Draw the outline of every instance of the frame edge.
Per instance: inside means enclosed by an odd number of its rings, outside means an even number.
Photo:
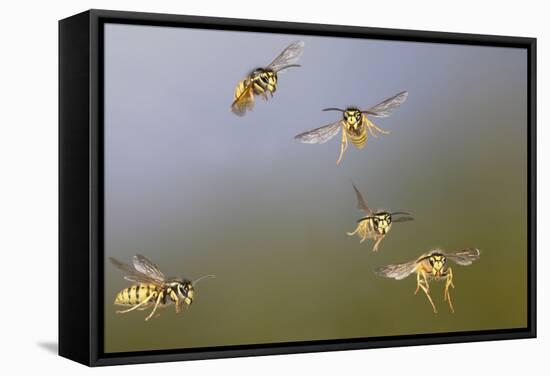
[[[59,243],[58,253],[59,277],[58,327],[59,355],[86,365],[90,365],[90,300],[89,291],[90,283],[89,260],[90,255],[89,238],[89,170],[90,163],[89,148],[89,90],[90,76],[89,67],[90,47],[89,10],[59,21],[58,27],[59,79],[58,83],[59,119]]]

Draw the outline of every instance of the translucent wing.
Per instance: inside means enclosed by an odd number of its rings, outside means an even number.
[[[403,264],[393,264],[384,266],[377,268],[374,272],[379,275],[383,277],[392,278],[399,280],[398,281],[407,277],[413,273],[416,267],[416,260],[414,261],[407,262]]]
[[[266,68],[276,72],[280,71],[285,68],[293,65],[297,62],[301,55],[303,51],[304,46],[304,42],[300,41],[291,44],[277,56],[273,62],[269,64]]]
[[[140,255],[135,255],[133,259],[133,264],[135,269],[139,272],[148,276],[158,282],[164,282],[166,278],[157,266],[144,256]]]
[[[356,186],[352,183],[357,199],[357,208],[362,211],[363,211],[369,215],[373,214],[371,210],[368,206],[363,196]]]
[[[338,132],[342,124],[340,119],[339,121],[299,134],[295,136],[295,139],[303,143],[312,144],[322,144],[328,141],[334,137]]]
[[[402,280],[414,272],[416,267],[416,260],[410,262],[399,264],[392,264],[375,269],[375,273],[381,276],[398,280]]]
[[[138,271],[131,266],[111,257],[109,260],[115,267],[119,269],[125,273],[124,279],[131,282],[140,283],[147,283],[158,284],[158,281]]]
[[[447,258],[453,261],[459,265],[465,266],[470,265],[475,261],[479,259],[480,255],[480,250],[473,248],[469,248],[454,253],[446,254],[445,255]]]
[[[382,102],[367,110],[366,113],[374,117],[383,118],[390,116],[394,109],[398,107],[406,101],[408,95],[408,91],[404,91]]]
[[[253,89],[251,84],[249,80],[243,80],[238,85],[234,101],[231,106],[232,112],[239,116],[244,116],[247,110],[250,111],[254,108],[254,98]]]

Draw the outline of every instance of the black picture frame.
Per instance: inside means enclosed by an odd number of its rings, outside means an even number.
[[[467,342],[527,338],[536,338],[536,39],[531,38],[451,33],[281,22],[98,10],[90,10],[59,21],[59,355],[90,366],[279,354]],[[103,255],[102,251],[103,237],[103,124],[103,27],[104,23],[114,23],[184,27],[341,37],[523,48],[527,50],[528,68],[528,136],[528,290],[528,324],[526,328],[438,334],[409,335],[349,340],[335,340],[221,347],[105,354],[103,350]]]

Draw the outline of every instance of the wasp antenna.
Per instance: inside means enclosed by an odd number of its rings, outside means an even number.
[[[344,112],[345,110],[337,108],[324,108],[326,109],[322,109],[322,111],[335,111]]]
[[[390,215],[407,215],[411,216],[413,214],[406,212],[392,212],[394,213],[390,213]]]
[[[200,281],[207,278],[216,278],[216,276],[214,275],[204,275],[200,277],[192,282],[193,287],[194,286]]]
[[[357,221],[357,223],[361,222],[365,220],[375,218],[372,216],[368,216],[360,218]]]
[[[277,70],[276,73],[280,72],[288,68],[297,67],[301,67],[301,65],[299,64],[289,64],[291,65],[287,65]]]

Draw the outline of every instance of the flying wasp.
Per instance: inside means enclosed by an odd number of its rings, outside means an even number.
[[[357,208],[367,215],[357,220],[357,226],[355,231],[346,233],[347,235],[352,236],[357,234],[360,238],[360,243],[368,239],[373,239],[375,243],[372,250],[376,252],[378,249],[380,243],[385,237],[391,229],[393,223],[409,221],[414,220],[410,213],[406,212],[393,212],[391,213],[384,210],[378,210],[374,211],[370,209],[361,193],[356,186],[352,183],[357,199]],[[393,218],[398,215],[404,215],[403,217]]]
[[[278,73],[290,67],[301,67],[296,63],[303,52],[304,42],[300,41],[291,44],[286,48],[267,66],[254,69],[248,76],[239,82],[234,93],[234,100],[230,108],[236,115],[241,116],[245,115],[246,111],[250,111],[254,108],[255,95],[260,95],[263,99],[268,100],[268,94],[272,97],[277,88],[278,78]]]
[[[437,249],[424,254],[415,260],[405,263],[388,265],[377,269],[376,273],[381,276],[402,280],[414,272],[416,272],[417,278],[417,283],[415,295],[422,289],[426,295],[433,309],[434,313],[438,313],[436,307],[429,293],[429,280],[445,280],[444,297],[444,301],[448,301],[450,309],[454,314],[454,309],[449,290],[450,287],[454,288],[453,275],[453,270],[448,264],[448,259],[459,265],[465,266],[470,265],[480,257],[480,250],[473,248],[469,248],[453,253],[446,253]]]
[[[185,305],[191,305],[194,298],[194,288],[198,282],[204,278],[215,277],[212,275],[206,275],[201,277],[194,281],[186,279],[172,278],[167,279],[157,266],[144,256],[136,254],[133,258],[133,267],[121,262],[114,258],[110,258],[111,263],[116,267],[126,273],[124,280],[137,283],[120,291],[117,295],[114,302],[115,305],[130,306],[128,309],[117,311],[117,313],[126,313],[136,310],[144,310],[153,306],[153,308],[149,315],[145,318],[146,321],[153,317],[158,307],[164,307],[175,303],[176,313],[178,313],[183,309]]]
[[[295,139],[303,143],[312,144],[322,144],[333,138],[341,128],[342,130],[340,153],[336,163],[337,165],[341,162],[343,155],[347,149],[348,145],[348,136],[351,141],[358,149],[362,149],[365,145],[368,137],[368,131],[373,137],[378,138],[377,133],[384,134],[389,134],[390,132],[381,129],[369,120],[368,116],[380,118],[389,117],[395,108],[404,103],[409,93],[404,91],[366,110],[361,110],[355,107],[349,107],[345,109],[335,108],[326,108],[321,111],[338,111],[342,113],[342,119],[324,126],[296,135]]]

